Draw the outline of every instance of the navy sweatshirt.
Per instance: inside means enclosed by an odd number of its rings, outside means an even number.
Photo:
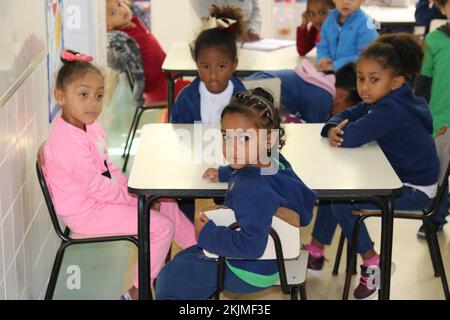
[[[191,84],[183,89],[179,94],[177,98],[173,107],[171,121],[173,123],[189,124],[202,121],[201,116],[201,100],[199,88],[201,80],[198,76]],[[239,92],[247,92],[247,90],[242,82],[236,77],[233,77],[230,79],[234,86],[233,96],[234,95]]]
[[[294,172],[291,166],[280,153],[280,164],[279,169],[274,175],[261,175],[261,168],[255,167],[248,167],[234,171],[228,167],[223,167],[222,173],[226,172],[229,174],[222,174],[221,178],[225,179],[229,177],[229,186],[225,200],[225,205],[232,209],[241,228],[240,230],[232,230],[227,227],[216,226],[211,220],[203,227],[198,239],[198,246],[211,252],[223,256],[244,259],[246,260],[228,260],[229,263],[238,268],[264,275],[270,275],[277,272],[276,260],[268,260],[254,261],[264,253],[268,240],[273,217],[279,207],[285,207],[293,210],[300,215],[300,222],[302,226],[308,225],[311,220],[312,212],[317,195],[307,187]]]
[[[273,78],[275,77],[281,79],[281,104],[292,114],[299,114],[301,119],[308,123],[323,123],[330,112],[333,104],[333,98],[331,94],[325,90],[315,85],[309,83],[305,81],[297,74],[295,70],[279,70],[275,71],[258,72],[246,78],[246,80],[251,80]]]
[[[375,139],[402,182],[422,186],[436,184],[439,172],[439,163],[434,142],[431,135],[433,131],[432,116],[424,99],[414,95],[410,87],[406,84],[372,104],[367,104],[363,102],[332,117],[325,125],[321,133],[322,137],[327,137],[329,129],[335,126],[345,119],[349,119],[349,123],[341,129],[344,130],[342,147],[352,148],[361,146]]]

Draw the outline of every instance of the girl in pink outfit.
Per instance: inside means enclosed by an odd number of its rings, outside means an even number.
[[[44,147],[44,171],[50,188],[57,213],[74,233],[91,236],[126,234],[137,235],[137,199],[127,193],[127,179],[111,162],[107,153],[106,136],[100,125],[96,120],[102,109],[104,84],[101,72],[90,63],[92,57],[66,51],[62,57],[63,65],[58,74],[54,92],[56,100],[61,107],[62,115],[55,119],[54,126]],[[172,200],[161,200],[150,211],[151,219],[150,235],[151,247],[151,277],[152,283],[163,266],[172,241],[175,240],[183,249],[196,244],[195,232],[192,224],[179,209],[177,203]],[[122,297],[137,298],[138,292],[137,272],[133,287]]]

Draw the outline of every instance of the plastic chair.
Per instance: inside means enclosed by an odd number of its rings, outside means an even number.
[[[126,170],[130,155],[131,149],[135,136],[137,130],[139,126],[140,120],[144,112],[150,110],[156,110],[167,109],[167,101],[150,101],[146,100],[144,104],[137,106],[134,115],[129,131],[124,148],[123,154],[122,156],[125,160],[122,168],[122,172],[125,172]],[[127,79],[129,83],[131,89],[133,92],[134,83],[135,83],[130,71],[128,69],[126,72]]]
[[[290,294],[292,300],[298,300],[299,295],[302,301],[307,299],[305,284],[306,282],[306,272],[308,257],[308,251],[300,249],[300,228],[299,217],[297,213],[287,208],[280,208],[274,217],[270,231],[270,237],[265,252],[258,260],[277,260],[279,275],[279,281],[274,285],[279,286],[284,294]],[[217,290],[214,296],[216,300],[220,300],[220,295],[224,290],[225,257],[219,257],[204,250],[205,255],[212,258],[219,258],[218,271]],[[224,219],[218,219],[210,217],[217,225],[228,225],[229,222],[235,220],[234,215],[231,209],[226,209],[226,212],[220,214],[229,217]],[[229,225],[229,228],[234,230],[240,227],[235,221]],[[202,212],[206,212],[212,209],[223,208],[219,206],[212,207],[203,209]]]
[[[55,210],[50,192],[41,166],[37,160],[36,165],[37,176],[50,216],[55,232],[62,241],[55,258],[50,277],[45,296],[45,300],[52,300],[57,282],[60,269],[65,251],[70,246],[75,245],[121,241],[129,241],[138,246],[138,240],[132,235],[116,235],[95,237],[91,236],[87,237],[82,235],[74,235],[70,229],[66,227],[64,233],[62,230]]]
[[[432,262],[435,277],[441,277],[444,294],[446,300],[450,300],[450,294],[442,258],[436,232],[433,231],[432,223],[429,218],[438,211],[443,201],[447,201],[448,194],[445,193],[448,183],[450,172],[450,130],[444,130],[440,129],[441,134],[435,138],[436,147],[440,164],[440,172],[438,182],[438,188],[436,196],[427,210],[419,211],[394,211],[394,218],[408,219],[413,220],[422,220],[426,230],[426,238]],[[349,255],[349,265],[355,264],[356,260],[355,250],[360,228],[365,219],[372,217],[381,217],[381,212],[374,210],[355,211],[354,214],[361,215],[355,226],[352,237],[352,244]],[[341,233],[334,270],[338,270],[340,258],[345,239],[345,236]],[[352,274],[347,271],[345,282],[343,296],[344,300],[348,299]]]

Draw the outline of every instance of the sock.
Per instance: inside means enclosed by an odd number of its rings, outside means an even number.
[[[319,258],[324,256],[324,249],[322,248],[320,248],[310,243],[311,244],[305,244],[304,246],[307,251],[315,258]]]
[[[379,266],[380,262],[380,256],[377,254],[372,257],[372,258],[365,260],[363,260],[363,265],[366,267],[375,266]]]
[[[372,257],[372,258],[365,260],[363,260],[363,266],[366,267],[376,266],[378,267],[380,263],[380,256],[377,254]],[[361,275],[360,279],[360,283],[366,286],[367,286],[368,279],[369,278],[362,275]]]

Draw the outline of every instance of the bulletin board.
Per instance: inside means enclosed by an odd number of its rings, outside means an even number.
[[[57,70],[59,69],[62,64],[60,57],[62,51],[64,47],[63,30],[63,0],[46,0],[47,26],[48,48],[48,55],[47,59],[48,67],[49,101],[48,100],[49,110],[49,122],[51,123],[59,111],[59,107],[56,102],[52,93],[55,86]]]
[[[45,59],[46,51],[46,27],[45,0],[0,0],[0,7],[0,106],[2,106],[39,64]]]

